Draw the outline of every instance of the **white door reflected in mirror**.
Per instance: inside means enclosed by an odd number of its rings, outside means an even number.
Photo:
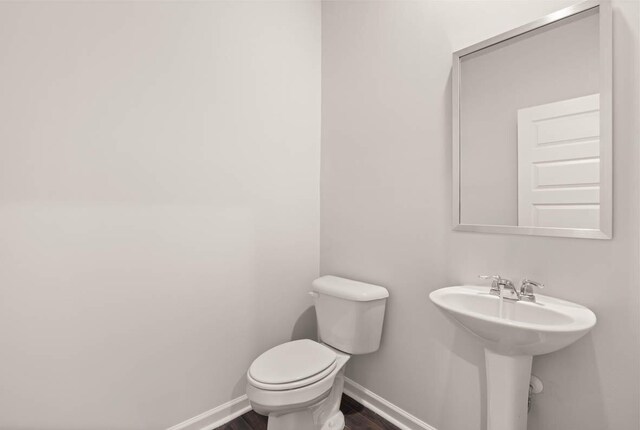
[[[518,226],[599,229],[600,208],[600,160],[599,93],[587,96],[518,110]]]

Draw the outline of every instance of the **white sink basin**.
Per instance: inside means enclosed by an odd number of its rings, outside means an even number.
[[[429,295],[432,301],[464,327],[482,339],[486,348],[503,355],[537,355],[550,353],[566,347],[587,333],[596,324],[596,317],[592,311],[582,306],[566,301],[536,294],[536,302],[503,300],[501,315],[501,298],[490,294],[487,286],[453,286],[434,291]]]

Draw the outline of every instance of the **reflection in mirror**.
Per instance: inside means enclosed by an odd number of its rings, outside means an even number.
[[[599,94],[594,94],[521,109],[517,111],[518,143],[517,148],[518,170],[517,189],[518,211],[517,226],[584,228],[595,229],[599,228],[599,213],[600,209],[599,190],[600,186],[599,175],[600,152],[599,145]]]
[[[457,144],[458,166],[457,201],[457,225],[526,227],[528,235],[537,229],[584,229],[600,231],[602,223],[601,192],[611,194],[611,189],[601,190],[603,186],[610,187],[610,181],[601,181],[603,169],[601,157],[601,123],[600,95],[603,79],[601,32],[600,6],[593,7],[570,14],[561,19],[524,29],[521,34],[508,34],[503,39],[479,48],[463,50],[456,58],[458,88],[454,88],[458,104],[454,108],[458,127]]]

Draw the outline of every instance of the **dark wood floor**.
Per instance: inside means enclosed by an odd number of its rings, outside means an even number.
[[[390,423],[372,411],[366,408],[348,396],[343,395],[341,405],[341,410],[345,417],[346,425],[345,430],[399,430],[398,427]],[[267,417],[259,415],[253,411],[249,412],[239,417],[219,428],[218,430],[267,430]]]

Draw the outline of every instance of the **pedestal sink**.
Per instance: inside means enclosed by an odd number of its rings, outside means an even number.
[[[429,295],[432,302],[466,329],[480,338],[484,343],[487,381],[487,430],[526,430],[528,390],[533,356],[550,353],[566,347],[586,334],[596,324],[596,317],[592,311],[580,305],[542,295],[536,295],[536,302],[512,301],[489,294],[489,286],[453,286],[434,291]]]

